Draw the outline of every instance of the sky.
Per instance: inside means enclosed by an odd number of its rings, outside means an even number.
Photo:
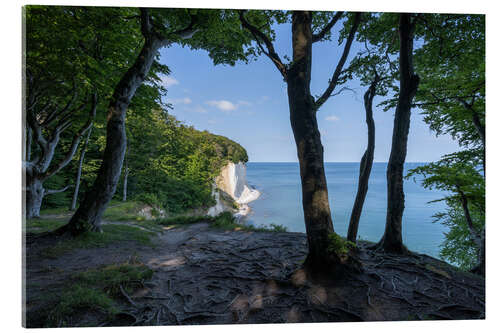
[[[214,66],[206,51],[195,51],[174,45],[160,51],[160,62],[169,66],[172,74],[162,79],[169,92],[164,101],[173,104],[173,110],[168,111],[186,124],[202,130],[225,136],[239,143],[247,150],[250,162],[298,162],[297,155],[290,123],[286,85],[278,71],[265,55],[247,64],[239,62],[235,66],[221,65]],[[347,83],[354,91],[347,91],[328,100],[317,113],[318,123],[324,148],[324,162],[359,162],[367,144],[367,131],[363,101],[363,95],[366,89],[357,82]],[[448,136],[435,136],[424,122],[417,109],[412,111],[406,162],[425,162],[438,160],[441,156],[458,150],[458,144]],[[343,49],[336,41],[339,33],[335,32],[331,42],[313,43],[311,93],[319,96],[325,89]],[[374,101],[374,117],[376,129],[375,162],[386,162],[390,156],[394,110],[384,111],[376,106],[385,97],[376,97]],[[283,60],[285,54],[291,58],[291,24],[276,26],[275,47]],[[348,61],[357,53],[361,45],[354,42]]]

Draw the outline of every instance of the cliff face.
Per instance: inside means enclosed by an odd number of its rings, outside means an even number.
[[[241,162],[237,163],[237,164],[230,162],[224,167],[223,167],[219,175],[215,180],[216,190],[214,194],[217,204],[209,209],[208,215],[214,216],[224,211],[232,211],[236,210],[223,198],[229,197],[236,202],[238,209],[235,215],[237,217],[247,215],[250,209],[247,204],[260,196],[260,192],[250,187],[247,182],[246,177],[246,165]]]

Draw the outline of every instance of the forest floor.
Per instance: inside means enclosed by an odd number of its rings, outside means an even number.
[[[363,273],[338,280],[309,281],[300,267],[307,253],[306,236],[301,233],[213,229],[209,222],[178,226],[155,226],[124,221],[107,223],[103,226],[118,235],[111,240],[94,239],[72,247],[65,246],[69,240],[47,240],[27,243],[25,268],[26,276],[26,327],[218,324],[407,320],[480,319],[485,317],[485,281],[481,277],[460,271],[454,267],[429,256],[414,254],[399,256],[373,252],[367,249],[368,243],[359,244],[359,255],[363,268]],[[131,232],[131,227],[143,233]]]

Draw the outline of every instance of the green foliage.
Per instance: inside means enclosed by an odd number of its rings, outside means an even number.
[[[212,185],[221,168],[229,161],[236,162],[246,162],[248,158],[245,149],[238,144],[224,137],[211,134],[206,131],[202,132],[183,125],[172,116],[160,110],[152,110],[146,115],[135,111],[128,114],[129,145],[128,160],[130,172],[129,177],[129,195],[137,201],[141,201],[153,206],[163,208],[168,212],[176,214],[193,208],[206,208],[212,206],[215,202],[212,196]]]
[[[327,249],[330,254],[341,255],[345,255],[355,248],[356,248],[356,244],[350,241],[346,240],[337,234],[335,233],[330,233],[328,236],[328,245]]]
[[[483,172],[480,168],[479,159],[472,151],[464,151],[446,155],[439,161],[410,170],[406,178],[423,175],[422,185],[427,188],[446,191],[447,195],[437,201],[445,201],[448,207],[445,212],[441,212],[435,215],[435,221],[447,226],[449,230],[445,235],[445,240],[441,246],[440,256],[448,260],[464,270],[470,270],[477,262],[477,256],[478,250],[477,245],[473,242],[471,233],[466,221],[462,200],[466,199],[469,212],[471,216],[474,229],[479,235],[484,228],[485,220],[485,181]]]
[[[460,269],[468,271],[477,265],[477,255],[478,249],[471,237],[464,215],[462,208],[457,200],[447,199],[448,207],[446,211],[435,215],[435,221],[441,223],[450,229],[445,235],[445,241],[441,244],[440,255],[442,258],[458,266]],[[470,210],[474,226],[476,230],[483,230],[485,220],[479,211],[472,206]]]

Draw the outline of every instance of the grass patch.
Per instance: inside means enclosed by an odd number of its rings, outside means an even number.
[[[179,225],[184,225],[197,223],[202,222],[211,222],[215,219],[214,218],[209,216],[178,216],[174,217],[158,219],[154,220],[154,224],[155,223],[166,226]]]
[[[75,317],[87,311],[95,311],[105,315],[106,320],[112,320],[119,311],[117,301],[123,297],[121,290],[122,287],[127,293],[131,293],[143,286],[143,281],[151,279],[153,271],[143,264],[139,262],[126,262],[128,263],[110,265],[95,269],[91,269],[74,275],[71,280],[71,286],[67,286],[60,295],[55,297],[52,309],[48,312],[46,324],[50,327],[59,326],[67,326]]]
[[[94,310],[105,314],[108,319],[112,319],[118,312],[114,302],[104,291],[85,285],[78,284],[67,288],[61,295],[55,306],[49,313],[47,320],[48,327],[55,327],[68,326],[68,320],[72,315],[79,314],[83,310]]]
[[[286,232],[287,230],[285,226],[272,224],[268,227],[269,226],[262,226],[258,227],[251,225],[240,224],[236,222],[236,220],[233,215],[229,212],[224,212],[213,218],[212,217],[212,222],[210,226],[214,228],[226,230],[233,230],[237,231],[240,230],[244,231],[265,232]]]
[[[114,221],[141,221],[145,220],[145,217],[139,215],[139,211],[144,207],[144,204],[138,202],[132,201],[128,201],[126,202],[112,202],[105,211],[103,215],[103,219]]]
[[[68,222],[68,218],[59,218],[47,219],[36,218],[32,219],[26,219],[26,232],[31,233],[41,233],[51,231],[56,229],[62,226]]]
[[[74,212],[70,211],[68,207],[58,207],[54,208],[49,208],[41,209],[40,211],[40,215],[48,215],[63,214],[67,214],[72,213]]]
[[[136,226],[126,225],[121,225],[107,224],[109,225],[102,225],[103,233],[88,232],[74,238],[61,240],[54,245],[47,248],[42,251],[42,255],[51,258],[55,258],[74,249],[103,247],[115,242],[124,241],[134,241],[147,246],[154,246],[152,240],[156,233],[148,230],[144,230]]]
[[[100,269],[93,269],[75,275],[75,279],[79,282],[87,285],[98,286],[108,294],[108,295],[116,297],[121,295],[120,285],[128,292],[132,292],[137,286],[141,286],[145,280],[150,280],[154,272],[142,263],[126,263],[107,266]]]

